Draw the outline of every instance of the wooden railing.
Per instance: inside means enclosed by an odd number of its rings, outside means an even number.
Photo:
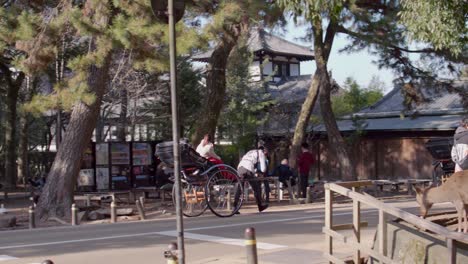
[[[323,229],[326,241],[326,251],[324,255],[328,259],[330,263],[346,263],[333,255],[333,238],[341,241],[354,250],[353,263],[361,263],[361,252],[379,260],[379,263],[398,263],[387,256],[387,225],[386,218],[388,214],[399,218],[421,229],[430,231],[444,238],[445,238],[449,257],[446,263],[456,264],[456,241],[468,243],[468,234],[451,231],[444,227],[421,218],[415,215],[400,209],[384,203],[369,195],[357,192],[357,188],[374,185],[373,181],[358,181],[360,182],[331,183],[325,184],[325,225]],[[337,226],[333,226],[333,192],[351,198],[353,202],[353,220],[350,226],[354,232],[354,238],[351,239],[336,231],[342,229],[343,225]],[[378,210],[378,251],[364,246],[360,243],[361,216],[361,203],[365,204]]]

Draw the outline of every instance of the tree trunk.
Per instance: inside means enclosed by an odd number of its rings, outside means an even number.
[[[327,131],[329,145],[333,153],[335,153],[339,163],[343,180],[351,180],[355,179],[355,172],[350,159],[346,143],[341,135],[341,134],[337,125],[335,116],[332,110],[331,99],[331,85],[330,78],[327,67],[328,58],[327,54],[331,49],[335,32],[333,19],[329,24],[327,30],[327,36],[324,42],[322,42],[323,36],[321,18],[316,18],[313,23],[315,59],[317,68],[316,72],[320,83],[320,91],[319,95],[322,118]]]
[[[292,166],[295,167],[296,160],[300,150],[300,145],[303,141],[306,135],[306,131],[310,116],[314,107],[317,97],[319,93],[322,117],[328,134],[329,145],[331,149],[336,154],[345,179],[355,179],[355,171],[351,163],[345,142],[337,126],[335,117],[332,111],[330,96],[331,96],[331,86],[327,68],[328,60],[336,31],[335,29],[336,23],[332,18],[327,28],[325,39],[323,39],[322,18],[318,16],[313,20],[314,50],[317,69],[315,73],[306,99],[302,107],[296,126],[292,144],[290,151],[290,161]]]
[[[29,127],[28,120],[28,114],[22,113],[19,120],[20,125],[19,140],[19,144],[18,167],[18,178],[17,182],[24,184],[26,183],[29,176],[29,166],[28,143],[29,145],[28,134]]]
[[[301,145],[304,141],[307,132],[307,128],[310,118],[312,112],[318,97],[319,89],[319,81],[317,73],[314,73],[310,87],[306,98],[302,106],[296,125],[292,142],[290,152],[289,159],[289,163],[292,168],[296,168],[297,159],[300,153],[301,149]]]
[[[204,107],[201,113],[200,118],[196,125],[194,133],[191,140],[194,145],[198,144],[205,134],[210,134],[214,137],[219,116],[225,103],[226,91],[226,69],[229,55],[236,44],[237,38],[224,38],[216,47],[212,54],[210,61],[210,67],[207,73],[206,84],[207,94],[203,103]]]
[[[104,122],[104,118],[99,114],[96,127],[95,134],[95,139],[96,143],[101,143],[105,140],[103,138]]]
[[[331,102],[330,98],[331,92],[331,85],[328,73],[322,71],[320,81],[321,85],[320,94],[320,104],[323,121],[327,131],[329,145],[336,157],[340,165],[341,176],[343,180],[356,180],[355,171],[352,164],[348,151],[347,145],[340,133],[334,114],[332,110]]]
[[[303,104],[297,121],[293,138],[290,150],[289,161],[291,167],[296,168],[296,162],[301,150],[301,144],[303,143],[307,133],[307,129],[310,119],[313,110],[317,100],[320,89],[320,75],[317,69],[312,78],[312,81],[306,98]],[[322,41],[323,37],[323,33],[321,29],[321,22],[313,27],[320,26],[320,30],[315,32],[314,40],[315,54],[321,58],[326,67],[330,53],[335,34],[334,28],[334,24],[330,23],[327,29],[324,44]],[[317,49],[317,45],[320,47]]]
[[[100,41],[109,41],[105,39],[99,39],[99,35],[94,35],[89,42],[88,55],[99,56],[100,65],[93,64],[87,67],[87,84],[89,92],[94,94],[94,102],[88,105],[81,101],[77,102],[73,107],[66,130],[63,137],[40,197],[38,204],[38,212],[37,217],[43,221],[50,217],[69,217],[71,213],[71,207],[73,200],[75,186],[81,165],[82,157],[86,148],[89,146],[93,131],[95,129],[101,106],[103,96],[108,87],[110,62],[112,57],[112,49],[106,50],[109,47],[99,49],[99,45],[95,44]],[[107,1],[98,2],[87,1],[84,8],[94,24],[106,29],[111,21],[111,14],[107,13]]]
[[[91,139],[92,133],[96,125],[103,96],[108,84],[108,75],[111,55],[107,53],[102,67],[91,66],[89,70],[88,83],[89,88],[95,95],[95,101],[90,106],[82,102],[77,103],[73,108],[67,128],[49,174],[38,204],[38,217],[43,220],[53,216],[60,217],[69,217],[71,205],[73,201],[73,193],[77,178],[80,168],[82,156]]]
[[[17,182],[25,185],[30,177],[29,160],[29,135],[30,117],[30,113],[25,111],[21,111],[19,115],[19,144],[18,167],[18,178]],[[36,92],[37,84],[36,78],[26,77],[26,83],[23,95],[20,103],[25,103],[30,102],[33,96]]]
[[[24,74],[20,72],[15,80],[12,79],[12,73],[8,70],[6,74],[7,75],[7,93],[6,104],[5,119],[6,119],[5,134],[5,185],[10,188],[15,187],[16,183],[17,169],[16,163],[17,155],[16,151],[17,143],[17,134],[16,136],[17,128],[17,103],[19,91],[21,86],[24,79]]]

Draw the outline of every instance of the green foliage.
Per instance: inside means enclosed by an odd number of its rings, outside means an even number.
[[[332,98],[332,105],[334,114],[339,117],[353,113],[357,112],[363,108],[373,105],[383,97],[383,92],[381,88],[377,87],[369,87],[364,89],[359,86],[353,78],[349,77],[345,80],[344,88],[344,92]]]
[[[227,73],[226,84],[228,96],[225,109],[220,118],[220,131],[223,136],[231,141],[242,149],[250,147],[255,140],[256,130],[258,126],[266,120],[267,116],[266,109],[274,103],[269,94],[266,93],[262,82],[252,82],[249,67],[253,58],[251,53],[246,45],[240,45],[231,53],[230,60],[228,64]]]
[[[150,6],[150,1],[139,0],[135,1],[113,1],[113,5],[109,1],[89,0],[82,5],[60,5],[56,7],[57,11],[47,16],[44,11],[33,9],[23,10],[19,16],[14,16],[0,8],[0,24],[7,25],[16,30],[21,38],[16,37],[22,41],[19,47],[25,55],[16,60],[16,66],[31,75],[38,74],[46,70],[56,57],[64,35],[71,37],[68,43],[66,52],[68,56],[66,62],[66,70],[74,73],[55,85],[53,93],[48,95],[36,95],[26,109],[41,112],[50,109],[62,108],[69,111],[79,101],[89,104],[95,102],[95,97],[87,85],[89,68],[94,66],[101,67],[108,56],[116,51],[124,49],[130,50],[132,54],[132,62],[135,69],[151,72],[161,72],[169,70],[168,47],[168,25],[158,23],[153,17]],[[182,54],[188,53],[198,39],[195,31],[187,27],[180,22],[177,26],[178,39],[178,51]],[[10,31],[0,30],[0,39],[15,38]],[[83,50],[82,46],[95,47],[87,51]],[[77,54],[71,50],[81,50]],[[0,45],[5,42],[0,41]]]
[[[201,99],[204,88],[202,84],[202,77],[199,70],[195,70],[187,58],[179,58],[177,68],[177,85],[179,100],[179,121],[181,129],[182,137],[188,137],[191,132],[195,123],[200,119]],[[150,100],[143,105],[138,107],[141,112],[145,112],[145,123],[154,125],[158,134],[156,136],[157,139],[168,139],[172,137],[171,111],[170,84],[168,80],[161,80],[160,75],[154,74],[144,73],[144,79],[147,85],[146,94],[155,97],[154,100]],[[136,108],[132,111],[138,111]]]
[[[426,42],[431,43],[437,50],[447,49],[456,55],[467,51],[468,35],[467,19],[468,7],[466,0],[446,0],[442,1],[430,0],[401,0],[402,9],[399,13],[399,16],[406,27],[408,36],[417,41]]]
[[[326,17],[336,19],[340,17],[344,8],[345,4],[347,4],[351,1],[341,0],[280,0],[275,2],[280,6],[284,8],[288,11],[292,12],[294,17],[303,17],[308,20],[313,20],[320,17],[322,15]]]
[[[267,26],[284,25],[286,24],[283,14],[283,10],[268,0],[250,0],[246,1],[230,0],[223,0],[221,1],[197,1],[198,8],[195,8],[194,11],[200,13],[207,13],[209,16],[209,22],[203,28],[203,37],[209,40],[219,41],[221,38],[228,39],[240,34],[244,30],[251,25],[255,25],[262,24]]]
[[[215,147],[215,151],[222,159],[224,163],[233,167],[236,168],[239,162],[239,145],[235,144],[231,145],[216,145]]]
[[[204,87],[201,83],[202,82],[202,78],[201,74],[198,70],[194,70],[190,62],[186,59],[184,60],[179,60],[180,62],[178,66],[178,83],[177,83],[179,94],[180,101],[179,112],[181,126],[185,128],[184,134],[188,137],[194,125],[198,120],[201,108],[201,100]]]

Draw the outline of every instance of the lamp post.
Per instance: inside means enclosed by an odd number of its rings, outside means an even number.
[[[185,255],[182,208],[181,206],[182,200],[181,195],[180,164],[179,131],[177,96],[177,85],[176,62],[176,41],[175,26],[176,22],[182,18],[184,12],[185,6],[184,0],[151,0],[151,5],[156,18],[162,21],[169,24],[169,35],[170,57],[170,80],[172,123],[173,144],[174,162],[175,189],[176,193],[176,209],[177,229],[178,259],[180,264],[185,264]]]

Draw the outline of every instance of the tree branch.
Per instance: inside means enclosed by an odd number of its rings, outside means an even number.
[[[376,38],[368,35],[355,32],[346,28],[341,25],[336,25],[336,32],[346,34],[354,38],[364,40],[370,43],[381,45],[387,47],[404,52],[411,53],[419,53],[417,54],[425,53],[430,54],[430,53],[442,56],[454,62],[464,63],[467,64],[468,62],[468,57],[459,55],[461,56],[456,57],[447,50],[437,50],[433,48],[418,49],[416,50],[406,48],[391,44],[387,42],[382,39]]]
[[[431,48],[427,48],[418,50],[413,50],[393,45],[380,39],[374,38],[370,36],[352,31],[346,28],[341,25],[337,25],[336,27],[336,31],[340,33],[346,34],[354,38],[359,39],[366,39],[368,42],[385,46],[402,51],[410,53],[433,53],[436,51],[435,50]]]
[[[324,43],[324,58],[327,62],[331,51],[333,42],[334,42],[334,38],[336,34],[336,29],[338,25],[336,18],[332,18],[329,23],[327,27]]]

